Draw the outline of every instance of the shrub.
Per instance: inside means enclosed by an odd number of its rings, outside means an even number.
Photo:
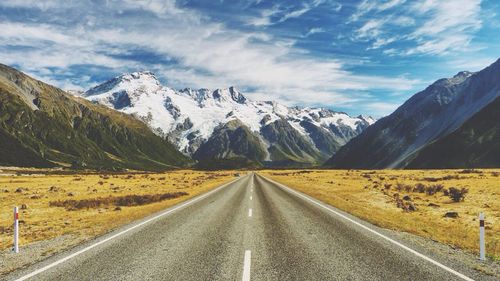
[[[455,180],[460,179],[459,175],[447,175],[447,176],[435,178],[433,177],[424,177],[423,180],[425,181],[432,182],[436,182],[444,180]]]
[[[418,183],[415,185],[415,189],[414,187],[413,192],[425,193],[426,189],[425,185],[420,183]]]
[[[439,181],[439,178],[428,177],[424,177],[423,180],[431,182],[435,182]]]
[[[440,184],[436,184],[434,185],[430,185],[426,187],[425,191],[427,195],[434,195],[436,193],[441,191],[444,187],[444,186]]]
[[[483,172],[479,170],[471,169],[465,169],[461,171],[458,173],[467,174],[471,174],[473,173],[482,174]]]
[[[117,197],[94,198],[90,199],[76,200],[53,201],[49,203],[49,206],[54,207],[63,207],[69,210],[74,210],[94,208],[98,208],[102,206],[110,205],[119,206],[135,206],[148,204],[162,201],[164,200],[177,198],[182,196],[189,195],[185,192],[172,192],[170,193],[147,195],[129,195]]]
[[[449,192],[448,196],[455,202],[465,201],[464,200],[465,196],[468,192],[468,190],[467,188],[463,188],[459,189],[460,188],[451,187],[450,189],[449,187]]]

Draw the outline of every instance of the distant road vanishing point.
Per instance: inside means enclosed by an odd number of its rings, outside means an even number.
[[[39,263],[6,276],[7,280],[329,280],[494,280],[467,268],[432,256],[403,243],[387,231],[374,226],[280,184],[254,173],[250,173],[223,186],[120,229]]]

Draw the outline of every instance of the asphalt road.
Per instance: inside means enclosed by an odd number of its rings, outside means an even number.
[[[377,228],[359,220],[252,173],[214,191],[150,217],[139,223],[125,227],[89,243],[7,276],[7,280],[72,280],[441,280],[466,280],[467,276],[480,280],[489,278],[465,269],[442,264],[435,257],[421,256],[395,241]]]

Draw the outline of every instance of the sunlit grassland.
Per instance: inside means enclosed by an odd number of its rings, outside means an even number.
[[[20,241],[21,247],[33,242],[54,238],[66,235],[74,239],[68,244],[75,244],[103,234],[115,228],[151,214],[210,190],[234,178],[234,172],[204,172],[186,170],[162,173],[100,174],[42,175],[0,175],[0,250],[12,246],[12,227],[13,207],[25,205],[26,209],[20,209]],[[139,202],[144,205],[129,206],[116,206],[117,198],[128,203],[131,196],[148,198],[165,194],[174,194],[173,198],[162,199],[158,202]],[[96,207],[89,204],[89,208],[74,209],[55,206],[53,202],[72,200],[78,202],[85,200],[92,200],[105,203]]]
[[[281,171],[265,170],[261,174],[341,209],[381,227],[407,232],[425,237],[456,247],[477,253],[479,248],[479,225],[478,216],[479,212],[484,212],[486,216],[486,229],[487,255],[498,260],[500,256],[500,170],[381,170],[375,171],[349,170],[287,170]],[[413,189],[418,185],[431,186],[440,185],[447,190],[452,187],[459,188],[465,188],[469,190],[463,201],[455,202],[441,190],[431,195]],[[416,206],[417,211],[409,211],[397,206],[397,197],[402,198],[407,195],[410,197],[411,201],[402,200],[406,203],[411,202]],[[448,212],[458,212],[458,218],[448,218],[443,216]]]

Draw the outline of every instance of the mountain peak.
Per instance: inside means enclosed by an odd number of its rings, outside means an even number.
[[[358,115],[356,118],[363,120],[367,122],[371,125],[376,122],[376,118],[375,120],[372,116],[366,115]]]
[[[466,78],[472,75],[473,73],[474,72],[466,71],[462,71],[458,72],[455,76],[452,77],[455,78],[461,78],[465,77]]]
[[[468,78],[474,74],[474,72],[466,71],[463,71],[459,72],[451,78],[447,79],[449,83],[454,84],[459,84],[463,82]]]
[[[118,77],[117,78],[122,81],[129,81],[136,80],[142,83],[147,84],[151,84],[160,85],[159,81],[153,72],[149,71],[138,71],[140,72],[136,72],[125,74],[123,74]]]
[[[442,78],[434,82],[431,86],[435,85],[438,86],[448,86],[455,85],[459,84],[463,82],[474,74],[476,74],[474,72],[466,71],[461,71],[457,73],[457,74],[450,78]]]
[[[241,104],[244,104],[247,100],[248,99],[233,86],[229,87],[229,89],[232,100],[233,100]]]
[[[224,89],[217,89],[212,92],[212,96],[214,100],[216,100],[220,102],[227,101],[233,101],[242,104],[246,103],[247,99],[244,95],[237,90],[234,86]]]
[[[161,84],[153,72],[149,71],[140,71],[138,72],[126,73],[109,80],[102,84],[90,89],[82,95],[88,97],[98,95],[111,92],[126,92],[130,93],[135,92],[155,92],[161,87]]]

